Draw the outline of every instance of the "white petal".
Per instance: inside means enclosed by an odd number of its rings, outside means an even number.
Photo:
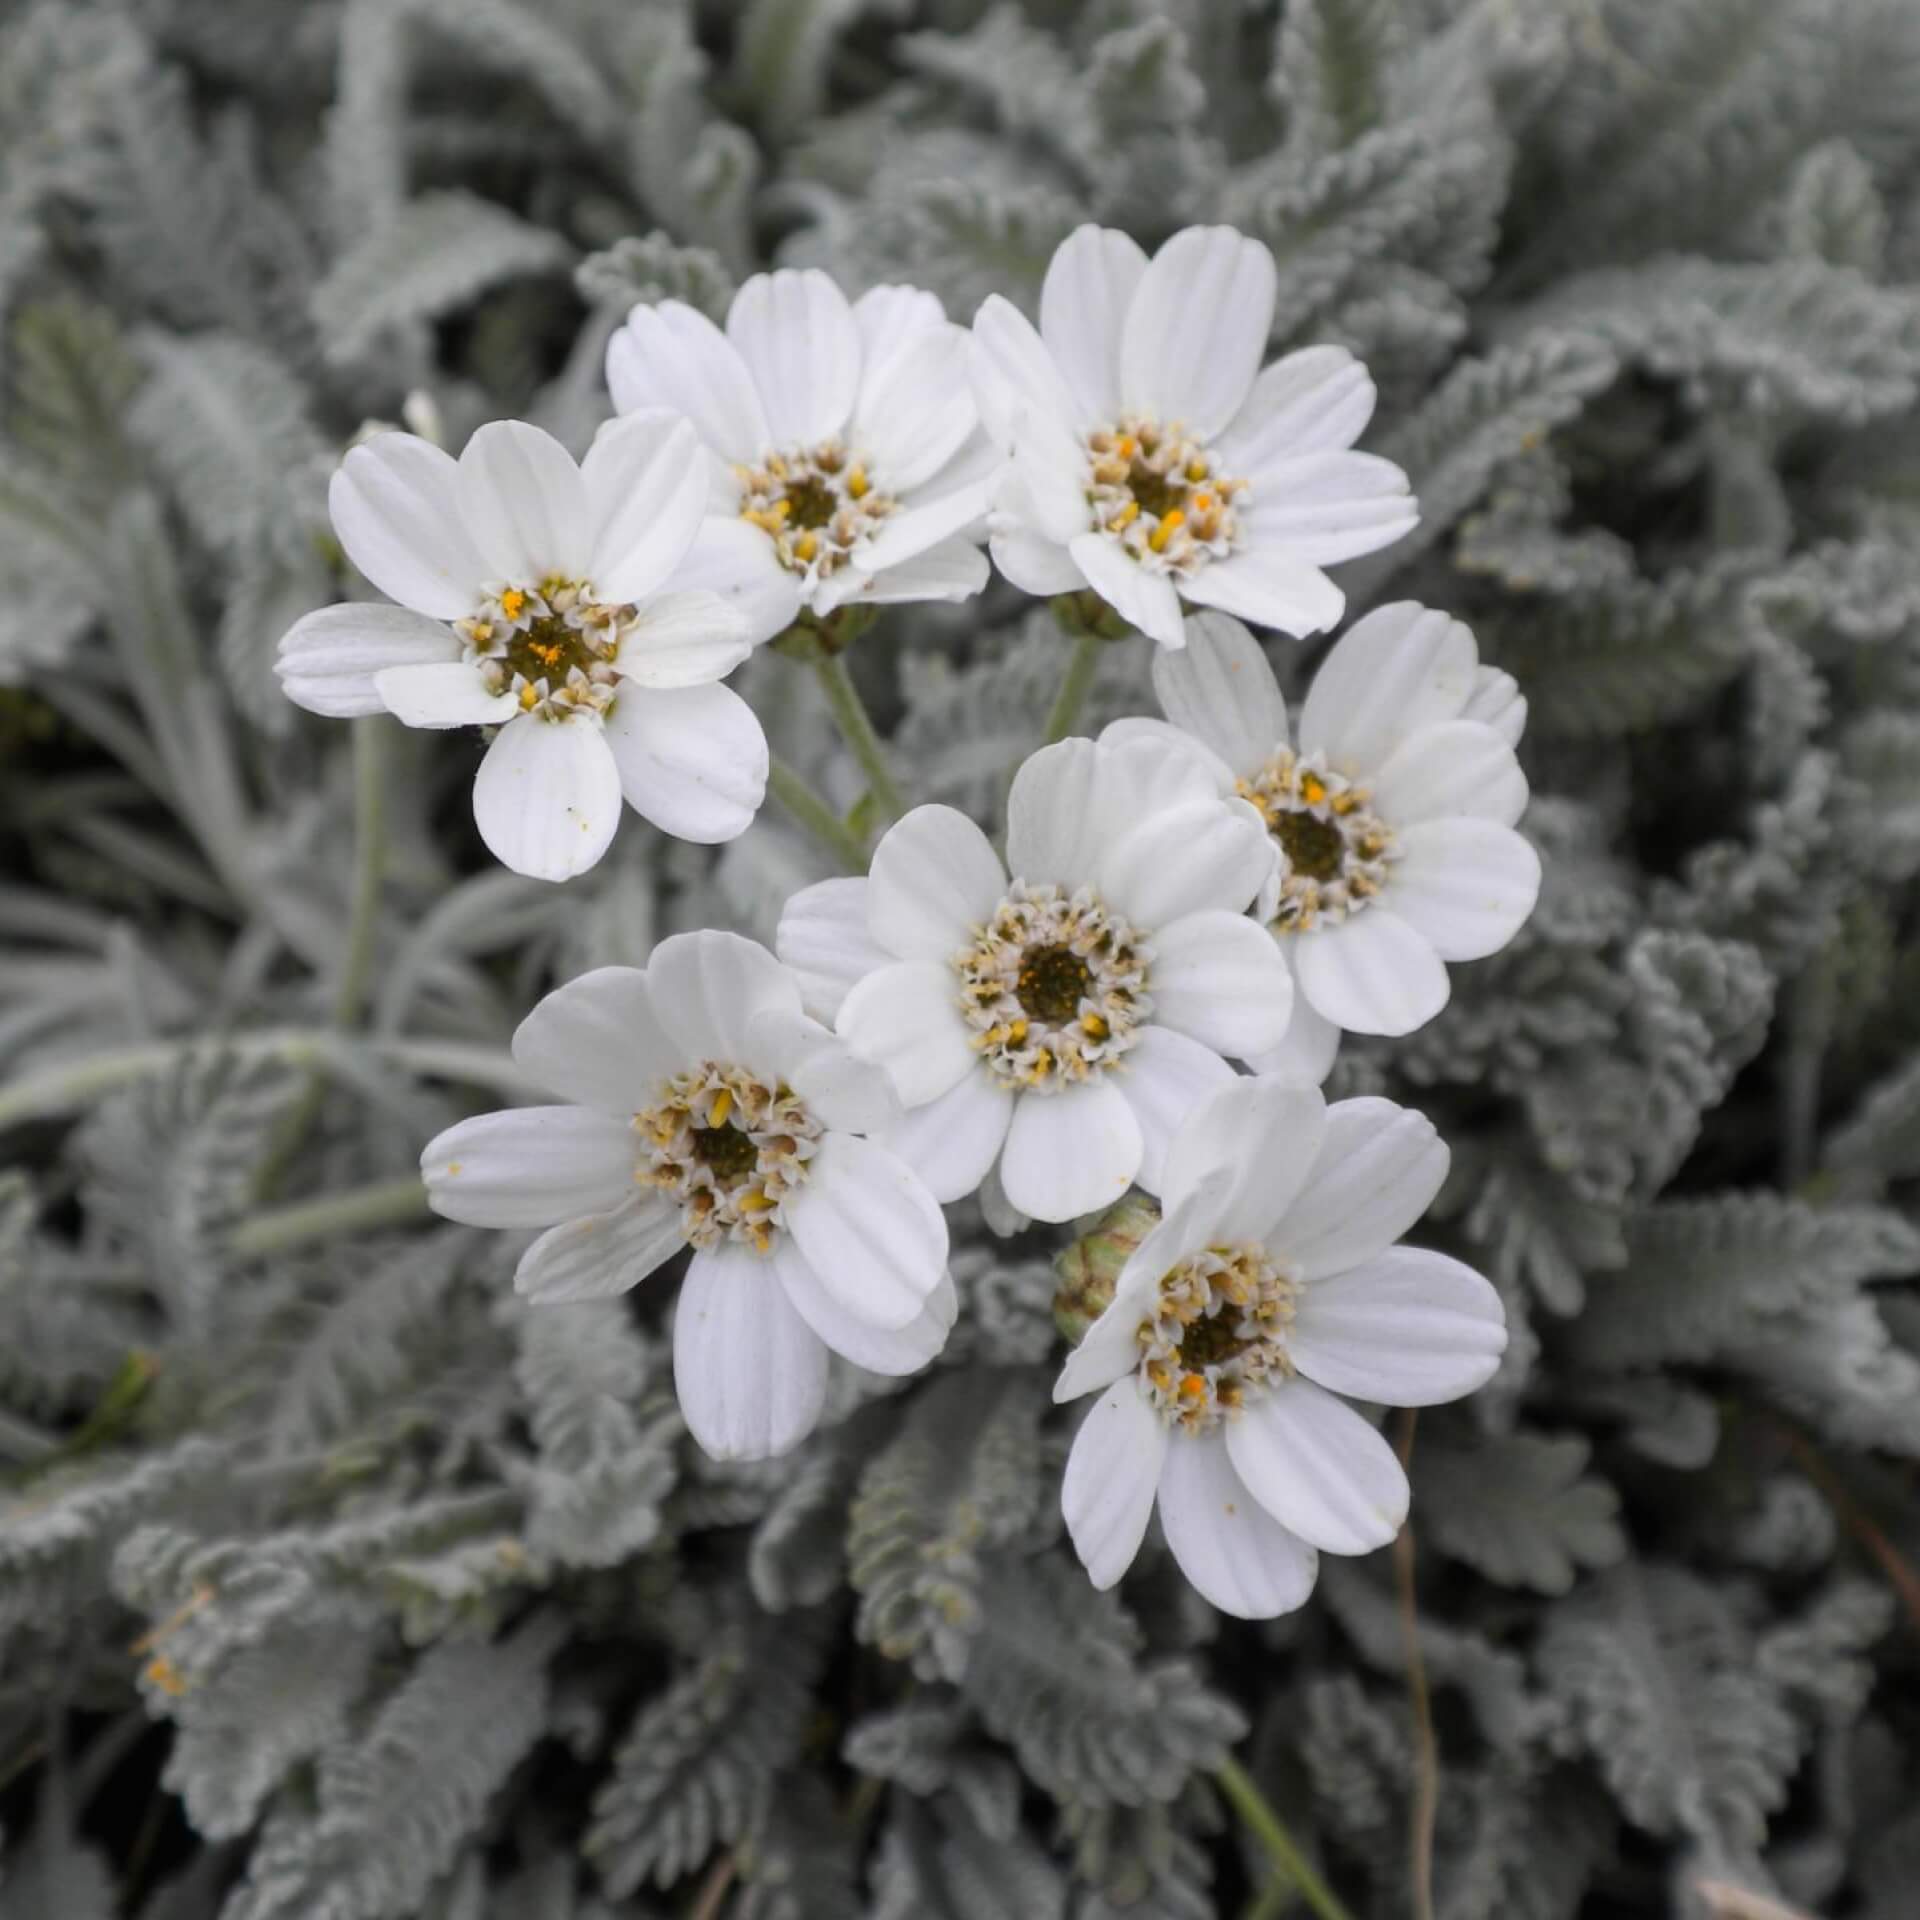
[[[1330,1073],[1338,1051],[1342,1030],[1314,1007],[1303,991],[1295,991],[1287,1033],[1278,1047],[1247,1057],[1246,1064],[1257,1074],[1274,1075],[1312,1086],[1322,1085]],[[1280,946],[1284,958],[1289,949],[1283,941]]]
[[[607,345],[607,378],[616,409],[623,414],[646,408],[661,408],[685,414],[708,447],[730,463],[750,463],[769,449],[773,439],[752,378],[737,349],[711,320],[685,304],[668,300],[656,307],[636,306]]]
[[[989,1072],[970,1072],[946,1093],[924,1105],[910,1109],[900,1123],[877,1139],[916,1173],[936,1201],[946,1205],[978,1190],[1001,1152],[1012,1117],[1014,1094]]]
[[[1426,1116],[1379,1097],[1367,1096],[1336,1103],[1327,1110],[1325,1132],[1309,1175],[1272,1232],[1269,1243],[1309,1280],[1345,1271],[1386,1250],[1423,1216],[1443,1184],[1451,1155]]]
[[[592,558],[595,516],[580,469],[559,442],[541,429],[523,421],[503,420],[482,425],[470,438],[458,461],[457,495],[465,522],[492,576],[531,585],[556,574],[572,580],[586,576]]]
[[[1226,227],[1189,228],[1173,236],[1155,254],[1126,313],[1121,339],[1120,378],[1124,406],[1164,422],[1178,421],[1203,442],[1220,433],[1248,398],[1265,349],[1275,301],[1277,274],[1267,246]]]
[[[786,1005],[762,1009],[749,1023],[748,1056],[761,1076],[786,1083],[802,1098],[814,1118],[833,1131],[878,1133],[899,1124],[902,1106],[884,1069],[858,1057],[834,1031]]]
[[[1455,1400],[1476,1390],[1494,1375],[1507,1343],[1501,1296],[1485,1278],[1454,1259],[1421,1249],[1393,1246],[1356,1268],[1312,1283],[1304,1290],[1286,1337],[1289,1354],[1303,1374],[1332,1391],[1394,1406],[1429,1406]]]
[[[1237,917],[1252,903],[1273,868],[1272,842],[1256,815],[1245,803],[1210,797],[1205,800],[1157,809],[1141,818],[1100,852],[1091,877],[1101,896],[1140,929],[1165,930],[1176,920],[1215,908]],[[1274,1025],[1268,1040],[1277,1041],[1285,1027],[1283,1020]],[[1279,987],[1274,994],[1284,1003],[1287,989]],[[1250,932],[1262,931],[1249,921]]]
[[[805,888],[790,897],[782,911],[774,943],[779,959],[795,974],[807,1012],[820,1020],[833,1021],[848,990],[868,973],[891,963],[894,957],[873,940],[868,930],[865,878],[833,878]]]
[[[969,371],[980,418],[994,441],[1009,452],[1015,446],[1023,422],[1029,420],[1071,432],[1077,424],[1077,410],[1069,389],[1036,329],[1010,302],[995,293],[984,302],[975,317],[969,337]]]
[[[1105,849],[1130,831],[1138,820],[1162,810],[1195,803],[1221,807],[1213,778],[1203,758],[1181,748],[1145,738],[1108,743],[1072,738],[1036,750],[1018,769],[1008,799],[1008,866],[1014,877],[1033,883],[1052,882],[1073,890],[1087,883]]]
[[[740,615],[755,646],[784,631],[797,618],[801,603],[798,577],[781,565],[771,539],[762,529],[736,517],[708,516],[701,524],[684,560],[671,578],[675,589],[698,589],[715,593]]]
[[[1304,752],[1323,752],[1333,768],[1357,779],[1372,775],[1410,733],[1456,718],[1473,687],[1477,652],[1470,630],[1447,614],[1402,601],[1372,611],[1339,640],[1328,653],[1308,693],[1301,716],[1300,737]]]
[[[828,1350],[792,1305],[769,1261],[744,1248],[696,1251],[680,1291],[673,1324],[674,1379],[682,1414],[695,1441],[716,1460],[758,1460],[790,1451],[812,1430],[824,1405],[828,1375]]]
[[[940,471],[976,429],[978,417],[968,373],[968,347],[965,329],[945,323],[923,330],[864,375],[849,435],[850,451],[871,458],[876,483],[895,495],[911,491]]]
[[[1420,822],[1399,832],[1400,859],[1393,865],[1383,899],[1390,909],[1430,943],[1443,961],[1482,959],[1508,945],[1536,904],[1541,882],[1540,858],[1531,845],[1512,828],[1488,820],[1456,818]]]
[[[1094,526],[1086,495],[1090,481],[1088,457],[1080,442],[1055,422],[1023,418],[1011,459],[996,478],[991,502],[998,523],[1022,526],[1049,542],[1068,543]]]
[[[1068,543],[1068,552],[1094,591],[1127,622],[1165,648],[1179,648],[1186,643],[1179,598],[1170,575],[1149,573],[1108,534],[1088,532],[1075,535]]]
[[[708,590],[678,590],[657,595],[640,606],[636,620],[623,639],[614,666],[619,675],[636,686],[655,689],[677,689],[710,683],[726,676],[752,652],[753,642],[744,616],[720,596]]]
[[[1489,725],[1512,747],[1517,747],[1524,731],[1529,706],[1512,676],[1499,669],[1483,665],[1476,668],[1469,698],[1457,717]]]
[[[881,285],[869,289],[853,302],[852,313],[862,341],[863,383],[874,378],[925,333],[947,324],[945,311],[938,297],[929,291],[900,285]]]
[[[885,1331],[904,1328],[916,1319],[947,1271],[948,1233],[940,1208],[910,1168],[876,1143],[845,1134],[828,1133],[809,1164],[809,1177],[784,1203],[784,1217],[795,1244],[831,1297],[847,1312]]]
[[[375,690],[387,710],[409,727],[442,729],[468,725],[500,725],[518,715],[518,702],[511,693],[490,693],[474,665],[464,660],[384,667],[374,675]]]
[[[1027,594],[1044,597],[1077,591],[1087,583],[1067,548],[1026,527],[1012,526],[996,529],[988,545],[995,568],[1013,585]]]
[[[649,410],[608,421],[599,431],[580,468],[594,519],[588,574],[601,600],[629,604],[656,592],[683,561],[708,507],[707,455],[693,427],[683,416]]]
[[[349,559],[376,588],[409,609],[442,621],[472,615],[489,571],[466,529],[457,496],[458,467],[443,450],[410,434],[391,432],[376,435],[349,450],[329,486],[329,511],[333,526]]]
[[[1207,1236],[1230,1243],[1264,1239],[1287,1212],[1314,1171],[1328,1129],[1327,1109],[1317,1089],[1271,1077],[1242,1078],[1210,1096],[1191,1116],[1174,1139],[1168,1155],[1164,1196],[1169,1216],[1199,1205],[1203,1194],[1210,1194]]]
[[[769,1258],[792,1306],[830,1349],[871,1372],[894,1377],[915,1373],[930,1363],[944,1347],[957,1315],[957,1297],[950,1277],[944,1277],[914,1319],[901,1329],[884,1330],[847,1311],[827,1290],[811,1266],[787,1238],[777,1239]]]
[[[1225,1055],[1238,1059],[1280,1044],[1289,1022],[1294,994],[1292,977],[1270,934],[1256,922],[1238,913],[1214,910],[1186,915],[1157,929],[1149,981],[1156,1020]]]
[[[661,1083],[687,1066],[696,1054],[684,1037],[669,1030],[655,1013],[645,974],[635,967],[609,966],[591,970],[547,994],[522,1021],[511,1040],[514,1061],[533,1082],[578,1104],[626,1120],[655,1101]]]
[[[956,537],[943,540],[922,552],[887,567],[842,600],[882,606],[920,601],[954,603],[972,598],[985,589],[990,573],[986,556],[970,538]],[[824,596],[816,596],[817,607]]]
[[[1131,1378],[1121,1379],[1086,1414],[1072,1444],[1062,1482],[1062,1510],[1069,1535],[1094,1587],[1102,1592],[1116,1584],[1135,1560],[1150,1518],[1168,1444],[1168,1427]]]
[[[1183,1123],[1208,1096],[1236,1080],[1233,1069],[1213,1049],[1166,1026],[1150,1025],[1140,1031],[1115,1079],[1140,1124],[1144,1149],[1136,1180],[1149,1194],[1162,1191],[1168,1149]]]
[[[1073,395],[1081,422],[1089,428],[1116,420],[1121,410],[1120,340],[1128,309],[1147,267],[1147,256],[1129,235],[1087,224],[1077,229],[1055,250],[1044,279],[1040,303],[1040,334]]]
[[[1223,469],[1246,476],[1308,453],[1345,450],[1355,443],[1371,418],[1377,399],[1376,387],[1364,368],[1345,348],[1323,345],[1292,352],[1266,368],[1257,378],[1247,400],[1215,445]]]
[[[622,793],[635,810],[663,831],[699,845],[733,840],[750,825],[764,799],[770,756],[759,721],[748,704],[729,688],[716,683],[655,691],[631,687],[621,693],[607,719],[604,733]]]
[[[947,962],[907,961],[888,964],[857,982],[845,995],[836,1023],[840,1033],[861,1057],[885,1067],[908,1110],[945,1095],[980,1066],[957,1005],[957,978]]]
[[[541,1305],[612,1297],[630,1290],[686,1246],[680,1207],[658,1196],[641,1196],[612,1211],[569,1220],[550,1229],[528,1248],[516,1266],[515,1292]]]
[[[1208,563],[1181,579],[1181,591],[1187,600],[1302,639],[1327,629],[1339,621],[1345,606],[1344,594],[1317,567],[1285,552],[1248,546],[1231,554],[1227,559]]]
[[[1511,748],[1493,728],[1477,722],[1460,720],[1429,728],[1407,737],[1375,775],[1373,791],[1377,808],[1399,828],[1421,821],[1460,816],[1482,818],[1510,827],[1525,811],[1529,787]]]
[[[635,1194],[636,1143],[630,1125],[608,1115],[574,1106],[544,1106],[499,1111],[472,1117],[438,1134],[421,1154],[421,1175],[436,1212],[468,1225],[496,1228],[542,1227],[620,1205]]]
[[[620,820],[621,781],[601,726],[584,718],[553,723],[524,714],[505,725],[492,742],[474,779],[474,816],[483,841],[504,865],[528,877],[560,882],[592,867],[606,851]]]
[[[1105,1207],[1122,1197],[1138,1172],[1144,1148],[1141,1127],[1125,1097],[1112,1082],[1101,1078],[1045,1095],[1028,1091],[1017,1096],[999,1172],[1009,1202],[1032,1218],[1056,1224]]]
[[[1323,567],[1380,549],[1417,525],[1418,507],[1402,470],[1378,456],[1349,452],[1311,454],[1253,476],[1253,489],[1241,513],[1242,535],[1251,551],[1273,546],[1290,557]]]
[[[1315,1549],[1274,1520],[1250,1494],[1230,1461],[1222,1428],[1204,1435],[1177,1435],[1169,1446],[1159,1490],[1159,1513],[1167,1542],[1190,1585],[1219,1610],[1239,1618],[1266,1619],[1298,1609],[1308,1599],[1318,1575]]]
[[[985,835],[973,821],[951,806],[925,805],[913,809],[881,838],[871,861],[867,906],[870,932],[877,943],[902,958],[950,960],[991,917],[1007,889],[1007,876]]]
[[[1310,1381],[1298,1378],[1275,1385],[1224,1428],[1228,1456],[1243,1483],[1269,1515],[1322,1552],[1362,1554],[1391,1542],[1406,1519],[1410,1498],[1405,1474],[1390,1445],[1358,1412]]]
[[[1286,705],[1263,651],[1243,624],[1224,613],[1208,612],[1191,617],[1186,624],[1187,646],[1179,652],[1157,652],[1152,666],[1155,691],[1168,720],[1210,747],[1236,776],[1247,777],[1260,769],[1289,739]]]
[[[796,1013],[802,1012],[797,982],[766,948],[742,935],[713,929],[700,929],[671,936],[654,947],[646,971],[647,990],[656,1019],[687,1057],[752,1067],[751,1046],[752,1022],[766,1008]]]
[[[387,711],[375,685],[375,675],[388,668],[443,663],[460,659],[460,644],[448,628],[408,609],[379,603],[351,603],[319,609],[304,616],[280,640],[275,669],[289,698],[306,710],[331,717],[351,717]]]
[[[1377,901],[1340,924],[1288,935],[1297,989],[1328,1020],[1346,1031],[1397,1036],[1417,1030],[1444,1007],[1451,992],[1445,968],[1427,940]]]
[[[751,277],[736,293],[727,318],[727,335],[750,372],[771,430],[773,447],[810,448],[840,433],[852,414],[860,377],[862,342],[846,298],[828,275],[817,269],[783,270]]]
[[[855,547],[849,564],[875,576],[915,559],[983,521],[992,489],[984,480],[976,486],[941,491],[927,500],[908,499],[881,523],[879,532]]]
[[[1129,743],[1144,742],[1187,755],[1206,768],[1213,789],[1221,799],[1235,794],[1236,774],[1212,747],[1170,722],[1143,715],[1129,715],[1109,723],[1097,738],[1101,745],[1123,746]],[[1156,661],[1177,661],[1186,655],[1157,649]]]

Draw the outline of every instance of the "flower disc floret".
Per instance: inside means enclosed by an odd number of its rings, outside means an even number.
[[[1174,1266],[1160,1280],[1151,1312],[1141,1320],[1135,1337],[1141,1350],[1138,1375],[1141,1392],[1167,1423],[1189,1433],[1202,1433],[1242,1408],[1271,1381],[1293,1378],[1295,1370],[1285,1345],[1285,1331],[1295,1315],[1298,1280],[1258,1243],[1212,1246]]]
[[[758,463],[733,468],[741,490],[740,517],[770,535],[780,565],[815,582],[842,569],[858,544],[873,535],[898,504],[893,496],[874,483],[869,458],[851,453],[837,437],[808,450],[767,453]]]
[[[588,583],[555,576],[533,586],[504,585],[489,591],[478,613],[454,624],[488,694],[511,693],[522,710],[548,720],[564,720],[583,713],[606,714],[618,689],[617,661],[622,643],[638,622],[637,608],[600,601]]]
[[[1153,1009],[1147,983],[1153,949],[1087,886],[1069,894],[1057,885],[1015,882],[988,922],[952,962],[960,981],[959,1003],[973,1047],[999,1082],[1012,1089],[1053,1092],[1100,1076],[1130,1049]]]
[[[784,1225],[782,1206],[807,1179],[823,1130],[800,1097],[784,1084],[768,1085],[742,1067],[705,1062],[666,1081],[656,1104],[636,1114],[632,1123],[642,1142],[642,1158],[634,1176],[640,1184],[661,1190],[681,1204],[684,1238],[698,1249],[732,1241],[768,1254]]]
[[[1095,529],[1105,533],[1148,572],[1184,576],[1232,552],[1238,529],[1234,503],[1246,495],[1248,482],[1220,472],[1218,457],[1190,436],[1180,422],[1162,424],[1144,416],[1130,415],[1094,431],[1086,440],[1091,466],[1087,497]]]
[[[1372,808],[1370,791],[1327,767],[1324,754],[1300,755],[1282,747],[1253,775],[1236,780],[1236,791],[1259,811],[1283,859],[1277,901],[1270,917],[1275,931],[1292,932],[1339,924],[1378,896],[1400,851],[1392,827]]]

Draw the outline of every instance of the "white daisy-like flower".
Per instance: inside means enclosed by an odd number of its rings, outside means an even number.
[[[804,611],[823,618],[849,604],[966,599],[983,588],[989,573],[977,541],[999,455],[981,433],[966,369],[966,330],[948,322],[934,294],[901,286],[877,286],[851,305],[829,275],[812,269],[755,275],[734,296],[724,331],[692,307],[673,301],[637,306],[608,343],[607,378],[617,410],[671,406],[690,417],[709,455],[710,495],[689,578],[724,593],[745,611],[757,642],[783,631]]]
[[[826,1395],[829,1349],[874,1372],[905,1375],[927,1364],[943,1346],[956,1314],[944,1216],[919,1179],[891,1152],[863,1136],[889,1127],[900,1110],[886,1077],[804,1013],[797,981],[765,948],[736,934],[706,931],[671,936],[654,949],[645,970],[607,966],[549,993],[515,1032],[513,1056],[531,1079],[571,1103],[482,1114],[448,1129],[427,1146],[420,1164],[433,1206],[446,1217],[480,1227],[545,1229],[518,1261],[516,1290],[539,1303],[606,1297],[629,1289],[685,1246],[694,1248],[674,1314],[674,1370],[680,1405],[694,1439],[714,1458],[766,1458],[789,1450],[814,1427]]]
[[[1069,1358],[1054,1391],[1060,1401],[1101,1393],[1075,1436],[1062,1485],[1069,1534],[1096,1587],[1110,1588],[1133,1562],[1157,1500],[1164,1535],[1187,1579],[1217,1608],[1244,1618],[1266,1618],[1301,1606],[1316,1580],[1318,1553],[1364,1554],[1391,1541],[1407,1516],[1410,1490],[1393,1448],[1341,1395],[1401,1406],[1438,1405],[1474,1391],[1494,1373],[1507,1341],[1501,1299],[1486,1279],[1450,1257],[1394,1244],[1424,1213],[1445,1177],[1449,1152],[1424,1117],[1373,1097],[1326,1106],[1317,1090],[1271,1076],[1242,1080],[1210,1098],[1179,1133],[1168,1154],[1162,1218],[1121,1270],[1111,1303]]]
[[[1020,589],[1043,596],[1090,588],[1134,626],[1169,649],[1184,645],[1182,602],[1217,608],[1299,637],[1322,631],[1339,620],[1345,598],[1321,569],[1388,545],[1414,527],[1419,515],[1404,472],[1386,460],[1350,450],[1372,415],[1377,391],[1365,370],[1346,350],[1325,345],[1291,353],[1261,371],[1275,301],[1276,271],[1267,247],[1227,227],[1191,228],[1172,236],[1151,259],[1121,231],[1084,225],[1057,248],[1043,284],[1038,331],[1000,295],[985,301],[972,328],[971,368],[983,422],[1011,460],[994,496],[991,549],[997,567]]]
[[[1245,915],[1272,863],[1259,818],[1245,803],[1220,797],[1210,771],[1188,752],[1150,740],[1108,746],[1077,738],[1041,750],[1023,764],[1011,789],[1005,866],[977,825],[950,807],[917,807],[881,839],[867,879],[824,881],[790,900],[776,940],[817,1014],[831,1019],[859,1055],[886,1065],[909,1113],[889,1140],[943,1202],[973,1192],[998,1162],[1002,1191],[1021,1214],[1057,1223],[1112,1203],[1135,1181],[1157,1191],[1170,1137],[1197,1100],[1235,1076],[1226,1059],[1262,1052],[1282,1040],[1292,999],[1288,974],[1272,941]]]
[[[753,711],[719,681],[752,651],[745,620],[716,594],[675,581],[705,511],[705,474],[694,430],[675,416],[654,412],[605,426],[581,464],[540,428],[513,420],[480,427],[457,460],[415,435],[384,431],[350,450],[330,484],[329,513],[344,550],[363,575],[399,605],[353,602],[306,615],[281,640],[277,670],[291,699],[330,717],[390,712],[411,727],[497,726],[474,783],[474,818],[490,851],[516,873],[559,882],[592,867],[612,840],[624,801],[663,831],[693,842],[728,841],[749,826],[764,796],[769,750]]]
[[[1542,877],[1538,855],[1514,826],[1528,802],[1528,784],[1513,751],[1525,726],[1526,704],[1510,675],[1480,664],[1472,634],[1461,622],[1413,603],[1395,603],[1368,614],[1333,646],[1307,693],[1295,742],[1275,676],[1255,639],[1238,621],[1213,613],[1191,621],[1187,649],[1155,656],[1154,683],[1168,723],[1139,718],[1114,722],[1103,738],[1181,740],[1208,766],[1219,790],[1243,796],[1263,815],[1275,846],[1275,872],[1254,910],[1271,928],[1296,982],[1294,1018],[1281,1049],[1250,1061],[1259,1070],[1298,1072],[1319,1081],[1331,1067],[1341,1031],[1402,1036],[1434,1017],[1450,997],[1447,963],[1487,957],[1510,943],[1535,906]]]

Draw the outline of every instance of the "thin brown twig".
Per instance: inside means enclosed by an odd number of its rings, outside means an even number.
[[[1783,1420],[1779,1425],[1796,1462],[1832,1506],[1843,1524],[1875,1558],[1893,1586],[1915,1630],[1920,1632],[1920,1573],[1853,1496],[1811,1441],[1797,1429]]]
[[[1415,1776],[1409,1819],[1409,1840],[1412,1910],[1415,1920],[1433,1920],[1433,1860],[1439,1784],[1437,1747],[1428,1681],[1420,1645],[1414,1574],[1414,1540],[1410,1521],[1401,1527],[1392,1548],[1397,1603],[1406,1657],[1410,1711],[1413,1725]],[[1403,1469],[1410,1468],[1417,1422],[1417,1410],[1408,1408],[1400,1415],[1397,1450]]]
[[[693,1906],[689,1911],[688,1920],[716,1920],[737,1873],[737,1861],[731,1850],[716,1861],[701,1886]]]

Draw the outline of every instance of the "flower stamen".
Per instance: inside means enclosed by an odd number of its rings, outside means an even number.
[[[1239,533],[1233,503],[1247,494],[1246,481],[1220,475],[1217,457],[1189,439],[1179,422],[1163,424],[1140,416],[1129,416],[1088,436],[1091,484],[1086,495],[1095,526],[1114,540],[1151,572],[1185,574],[1231,551]]]
[[[810,450],[767,453],[757,466],[739,465],[733,469],[742,491],[740,516],[769,535],[782,565],[811,579],[825,578],[845,565],[853,549],[896,509],[896,500],[875,485],[867,460],[849,453],[839,440],[829,440]]]
[[[1270,923],[1278,932],[1305,931],[1322,924],[1337,924],[1365,906],[1385,885],[1389,866],[1400,856],[1394,833],[1385,820],[1372,810],[1370,793],[1328,769],[1318,755],[1301,757],[1283,748],[1254,775],[1237,783],[1237,791],[1260,812],[1283,858],[1284,869]]]
[[[1162,1277],[1152,1310],[1140,1323],[1135,1336],[1141,1351],[1137,1372],[1142,1391],[1166,1422],[1190,1433],[1203,1432],[1242,1409],[1272,1381],[1291,1378],[1295,1371],[1283,1337],[1295,1314],[1299,1281],[1257,1243],[1210,1247],[1173,1267]]]
[[[512,693],[523,711],[557,722],[582,714],[604,715],[612,705],[618,685],[614,662],[638,615],[635,607],[600,602],[587,583],[554,576],[533,587],[508,585],[491,592],[477,615],[454,624],[465,644],[465,656],[491,693]]]

